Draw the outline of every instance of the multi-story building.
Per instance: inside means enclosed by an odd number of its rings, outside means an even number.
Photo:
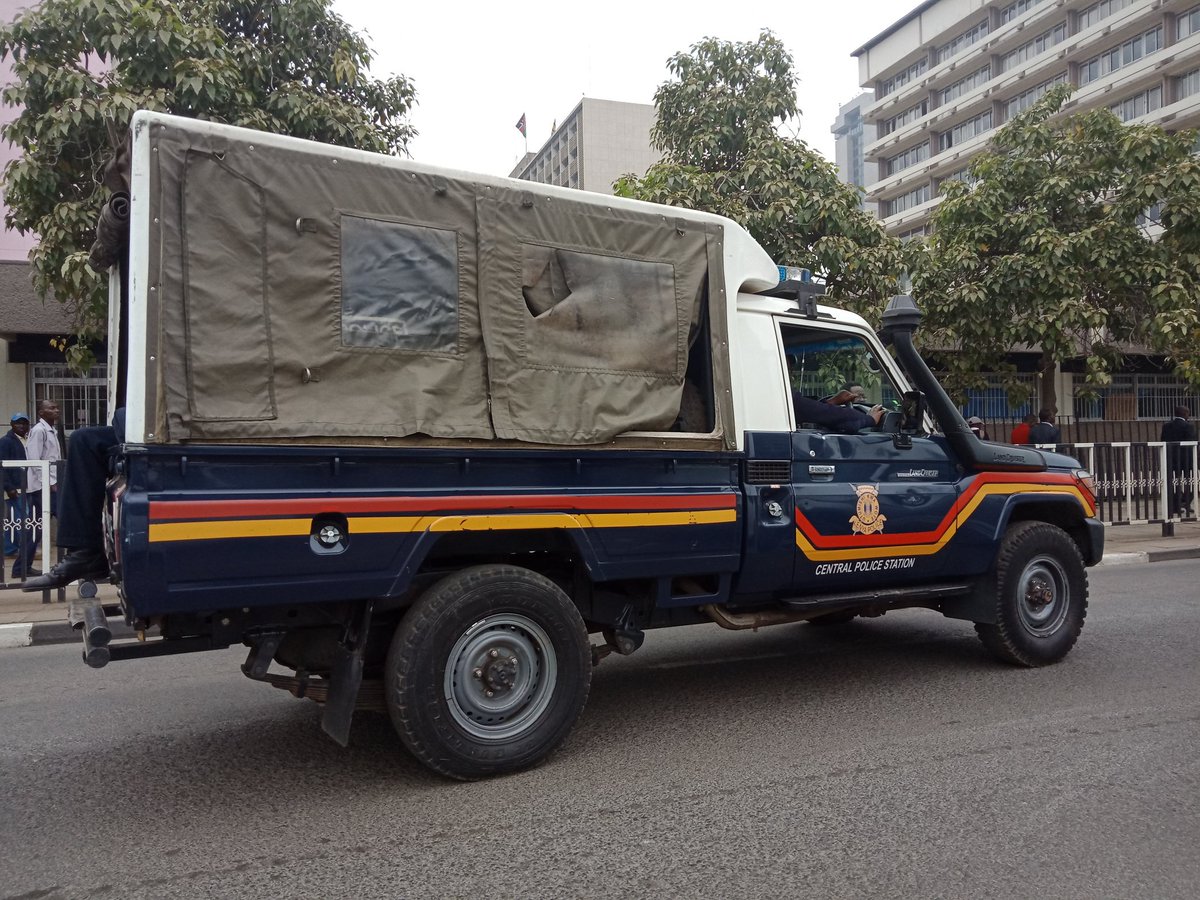
[[[510,176],[531,181],[611,194],[613,182],[626,173],[641,175],[661,156],[650,144],[650,131],[656,118],[653,105],[584,98],[557,128],[539,151],[525,156]]]
[[[924,233],[943,184],[963,177],[970,160],[986,147],[992,132],[1059,83],[1069,82],[1077,87],[1066,109],[1071,112],[1108,107],[1126,122],[1159,123],[1172,130],[1200,125],[1200,4],[1195,0],[928,0],[853,52],[859,61],[861,83],[874,91],[875,99],[863,112],[864,121],[876,129],[875,140],[866,147],[866,161],[878,165],[877,179],[868,185],[868,199],[878,203],[878,214],[888,232],[903,237]]]
[[[868,163],[865,153],[866,147],[875,141],[875,126],[864,119],[862,112],[873,104],[874,94],[868,90],[840,108],[837,117],[831,130],[835,138],[835,160],[841,181],[864,190],[877,180],[877,165],[873,160]],[[877,205],[866,200],[865,195],[860,205],[873,214],[877,214]]]
[[[904,238],[926,233],[943,184],[966,176],[971,159],[986,149],[993,132],[1060,82],[1077,87],[1066,107],[1067,113],[1108,107],[1125,122],[1158,123],[1171,130],[1200,126],[1200,0],[926,0],[854,52],[859,61],[861,84],[875,93],[862,115],[866,124],[875,127],[875,139],[866,146],[866,161],[877,165],[876,179],[868,184],[867,200],[878,202],[878,214],[888,233]],[[1144,429],[1122,435],[1122,439],[1157,437],[1158,420],[1169,417],[1175,404],[1197,400],[1162,358],[1135,355],[1107,388],[1084,395],[1079,365],[1067,364],[1055,375],[1061,414],[1067,422],[1104,424],[1118,420]],[[988,377],[995,387],[972,393],[966,411],[994,421],[1027,411],[1012,406],[998,376]],[[1009,357],[1036,396],[1036,353],[1015,352]]]

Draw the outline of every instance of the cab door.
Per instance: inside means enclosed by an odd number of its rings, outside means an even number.
[[[796,596],[866,590],[950,578],[956,569],[944,549],[955,534],[959,479],[958,468],[944,439],[933,436],[893,435],[871,425],[865,414],[866,426],[856,433],[836,433],[818,424],[798,421],[792,435],[792,482],[796,548],[792,587]],[[816,399],[832,396],[852,385],[866,395],[863,409],[874,406],[895,407],[902,391],[890,372],[891,365],[863,335],[831,324],[780,321],[780,335],[794,393]]]
[[[951,578],[955,568],[944,549],[955,533],[958,484],[956,467],[941,439],[915,436],[908,446],[887,434],[835,435],[804,429],[793,434],[793,467],[797,555],[794,576],[796,595],[858,590]]]

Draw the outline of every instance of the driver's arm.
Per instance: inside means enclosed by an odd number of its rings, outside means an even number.
[[[885,410],[880,406],[873,407],[870,413],[863,413],[852,407],[835,405],[831,403],[819,401],[794,393],[794,405],[797,423],[810,422],[833,431],[845,434],[855,434],[861,429],[879,426]]]

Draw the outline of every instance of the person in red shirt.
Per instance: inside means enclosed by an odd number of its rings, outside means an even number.
[[[1027,444],[1031,442],[1029,437],[1031,426],[1037,422],[1037,417],[1031,413],[1024,417],[1024,419],[1012,429],[1010,440],[1010,444]]]

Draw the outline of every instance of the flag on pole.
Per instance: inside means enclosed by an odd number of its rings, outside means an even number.
[[[516,128],[523,136],[527,136],[526,115],[523,113],[516,124]]]

